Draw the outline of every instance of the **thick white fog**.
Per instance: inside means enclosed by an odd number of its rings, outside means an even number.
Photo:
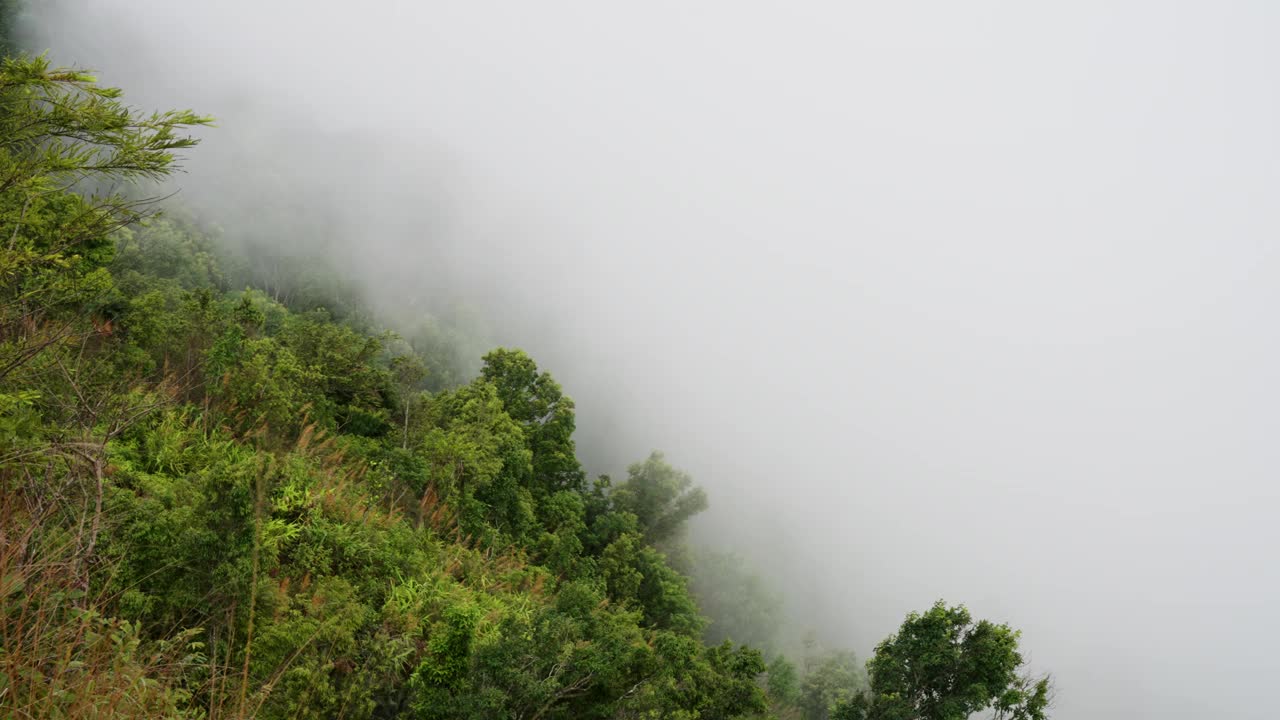
[[[543,2],[58,0],[34,4],[32,33],[58,60],[92,67],[140,106],[195,108],[220,120],[186,162],[184,201],[221,210],[229,237],[268,220],[279,242],[307,248],[319,223],[339,236],[313,247],[333,254],[382,306],[413,306],[444,296],[481,308],[494,343],[526,347],[579,401],[580,448],[594,471],[612,471],[658,447],[707,487],[713,503],[700,532],[743,551],[788,587],[792,611],[864,656],[910,612],[943,598],[1019,628],[1035,665],[1056,675],[1058,719],[1267,718],[1280,662],[1272,651],[1280,596],[1280,329],[1280,4],[1257,2]]]

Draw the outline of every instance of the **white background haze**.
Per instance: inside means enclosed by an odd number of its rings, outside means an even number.
[[[35,1],[33,35],[57,60],[92,67],[140,107],[190,107],[219,119],[187,160],[183,201],[220,208],[228,232],[270,220],[280,243],[307,245],[319,215],[343,242],[321,244],[384,306],[446,296],[483,308],[495,344],[524,346],[579,402],[579,448],[595,471],[613,471],[659,447],[710,491],[712,505],[701,530],[751,556],[788,588],[793,611],[863,656],[907,614],[943,598],[1019,628],[1034,664],[1056,675],[1058,719],[1267,718],[1280,665],[1271,643],[1279,638],[1280,302],[1280,5],[1272,2],[546,2]]]

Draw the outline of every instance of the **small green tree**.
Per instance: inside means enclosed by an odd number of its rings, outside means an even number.
[[[982,620],[975,623],[965,606],[948,607],[940,600],[928,612],[909,614],[898,633],[881,642],[869,664],[870,692],[842,705],[834,716],[840,720],[963,720],[981,712],[990,712],[994,720],[1045,720],[1051,689],[1049,677],[1033,677],[1023,672],[1025,662],[1018,648],[1019,632],[1005,625]]]

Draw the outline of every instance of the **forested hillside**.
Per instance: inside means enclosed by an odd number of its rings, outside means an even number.
[[[381,325],[317,268],[293,265],[264,282],[253,257],[238,256],[217,240],[216,220],[189,215],[177,204],[148,196],[210,119],[190,112],[139,112],[80,71],[52,68],[43,59],[9,58],[0,71],[0,635],[0,715],[18,718],[829,718],[959,718],[991,707],[1000,717],[1043,718],[1048,683],[1021,674],[1016,632],[942,605],[909,620],[865,669],[848,652],[817,649],[795,662],[784,657],[769,593],[743,575],[731,559],[692,552],[682,532],[689,519],[714,501],[658,452],[639,461],[621,478],[588,478],[576,456],[574,403],[556,379],[520,349],[497,348],[483,356],[478,374],[469,373],[447,329],[401,337]],[[687,573],[702,567],[694,593]]]

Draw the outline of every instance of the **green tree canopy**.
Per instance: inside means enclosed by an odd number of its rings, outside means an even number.
[[[674,538],[681,533],[688,519],[707,508],[708,503],[705,491],[695,485],[689,475],[671,466],[661,452],[653,452],[645,461],[631,465],[628,470],[628,479],[614,490],[611,496],[615,510],[634,514],[647,541],[656,545]]]
[[[1045,720],[1051,686],[1048,677],[1032,677],[1024,672],[1025,662],[1018,647],[1020,633],[1007,625],[975,620],[964,606],[948,607],[940,600],[927,612],[910,614],[896,633],[879,644],[868,666],[871,691],[842,706],[836,716],[842,720],[961,720],[988,710],[996,720]]]
[[[543,495],[566,489],[580,490],[584,475],[575,453],[575,446],[572,436],[575,429],[574,404],[548,372],[539,372],[535,362],[521,350],[499,348],[485,355],[481,377],[493,384],[508,414],[523,428],[528,446],[533,455],[534,494]]]

